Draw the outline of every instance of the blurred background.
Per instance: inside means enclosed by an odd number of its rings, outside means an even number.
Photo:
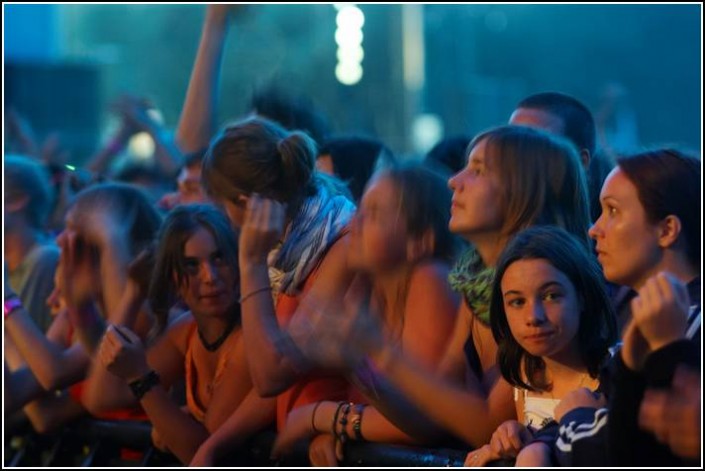
[[[700,151],[702,118],[701,62],[701,5],[408,5],[320,4],[316,5],[252,5],[236,16],[229,35],[222,72],[219,118],[221,123],[244,116],[253,92],[274,86],[292,95],[307,97],[328,119],[334,132],[357,132],[379,137],[401,156],[420,156],[443,137],[462,133],[468,135],[507,121],[518,100],[534,92],[553,90],[569,93],[584,102],[595,114],[602,141],[618,151],[659,144],[673,144]],[[149,98],[168,129],[176,126],[197,47],[205,7],[201,5],[14,5],[3,5],[4,37],[4,110],[13,109],[30,122],[38,138],[58,130],[76,165],[89,156],[116,124],[108,105],[123,92]],[[149,155],[149,143],[134,142],[130,149],[135,155]]]

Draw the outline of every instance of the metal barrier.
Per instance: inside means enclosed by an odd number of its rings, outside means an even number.
[[[57,434],[41,436],[33,432],[11,431],[13,441],[19,439],[23,442],[8,456],[8,443],[5,444],[6,454],[5,466],[62,467],[132,466],[139,467],[162,466],[179,466],[178,460],[172,455],[159,452],[151,444],[151,424],[142,422],[83,419],[66,427]],[[453,449],[439,448],[425,448],[352,441],[346,445],[345,458],[339,465],[354,467],[461,467],[467,452]],[[308,466],[308,443],[298,443],[291,454],[275,461],[270,459],[270,449],[275,437],[274,431],[268,430],[254,436],[243,445],[219,462],[219,466],[267,467],[280,466]],[[126,450],[131,450],[133,455],[130,459],[124,456]]]

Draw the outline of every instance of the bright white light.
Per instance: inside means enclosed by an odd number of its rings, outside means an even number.
[[[363,75],[363,71],[362,67],[359,63],[351,62],[338,63],[336,67],[335,72],[336,77],[340,83],[350,86],[354,85],[360,81]]]
[[[141,132],[134,135],[130,140],[128,146],[130,154],[134,155],[137,158],[143,160],[149,159],[153,155],[155,148],[155,143],[151,136],[145,132]]]
[[[337,12],[336,21],[337,27],[342,30],[346,30],[361,29],[363,26],[365,21],[364,14],[357,6],[345,6]]]
[[[437,115],[431,114],[421,114],[416,117],[412,124],[412,139],[415,150],[421,154],[425,154],[429,150],[443,137],[443,124]]]
[[[364,49],[360,46],[353,46],[355,47],[339,48],[337,50],[337,58],[338,62],[362,62],[364,58]]]
[[[164,122],[164,121],[162,113],[158,110],[153,108],[151,108],[146,111],[149,117],[157,123],[163,126]]]
[[[351,30],[347,30],[337,29],[335,33],[335,40],[338,46],[342,48],[347,48],[361,46],[363,39],[363,32],[359,29]]]
[[[338,11],[347,6],[349,6],[349,4],[345,3],[333,3],[333,5],[334,9],[338,10]]]

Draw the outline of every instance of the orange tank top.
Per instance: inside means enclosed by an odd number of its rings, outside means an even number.
[[[343,376],[314,371],[299,378],[292,386],[277,397],[277,429],[282,430],[288,414],[292,409],[317,402],[323,400],[338,401],[347,399],[349,386],[348,382]],[[276,305],[276,314],[279,325],[284,326],[290,321],[299,304],[301,297],[282,294],[278,297]],[[306,288],[313,284],[318,274],[317,268],[306,281]]]
[[[227,368],[229,358],[231,357],[230,352],[236,343],[233,339],[236,330],[232,331],[222,347],[213,378],[207,386],[207,390],[208,398],[205,404],[200,401],[198,395],[198,384],[199,382],[198,371],[193,358],[193,350],[195,342],[198,342],[197,335],[197,327],[195,321],[190,328],[185,359],[185,375],[186,401],[189,412],[199,422],[204,423],[206,411],[213,393],[222,379],[224,373]]]

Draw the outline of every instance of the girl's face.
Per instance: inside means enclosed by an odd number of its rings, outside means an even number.
[[[646,213],[638,197],[638,192],[636,187],[620,168],[616,167],[608,176],[604,182],[600,197],[602,212],[599,218],[589,230],[589,234],[596,242],[596,251],[606,279],[614,283],[638,289],[648,277],[657,272],[662,253],[659,243],[659,225],[649,223]]]
[[[449,186],[453,192],[449,229],[454,233],[459,234],[472,242],[474,236],[483,234],[500,233],[503,223],[503,212],[501,204],[500,184],[497,180],[496,169],[493,169],[492,162],[486,154],[486,139],[479,142],[472,150],[469,156],[467,166],[449,180]]]
[[[557,269],[545,259],[522,259],[514,262],[507,268],[501,281],[501,288],[506,316],[512,335],[522,348],[534,356],[553,358],[557,360],[566,355],[573,355],[578,349],[576,336],[579,328],[581,307],[575,288],[566,275]]]
[[[206,315],[219,316],[226,315],[237,299],[235,270],[226,261],[210,231],[201,227],[188,239],[184,247],[184,258],[186,270],[185,280],[179,287],[179,294],[194,315]]]
[[[357,212],[351,223],[351,233],[348,260],[352,267],[359,270],[374,273],[393,269],[406,262],[406,246],[409,239],[401,205],[401,197],[397,186],[390,177],[382,176],[372,181],[363,195]]]

